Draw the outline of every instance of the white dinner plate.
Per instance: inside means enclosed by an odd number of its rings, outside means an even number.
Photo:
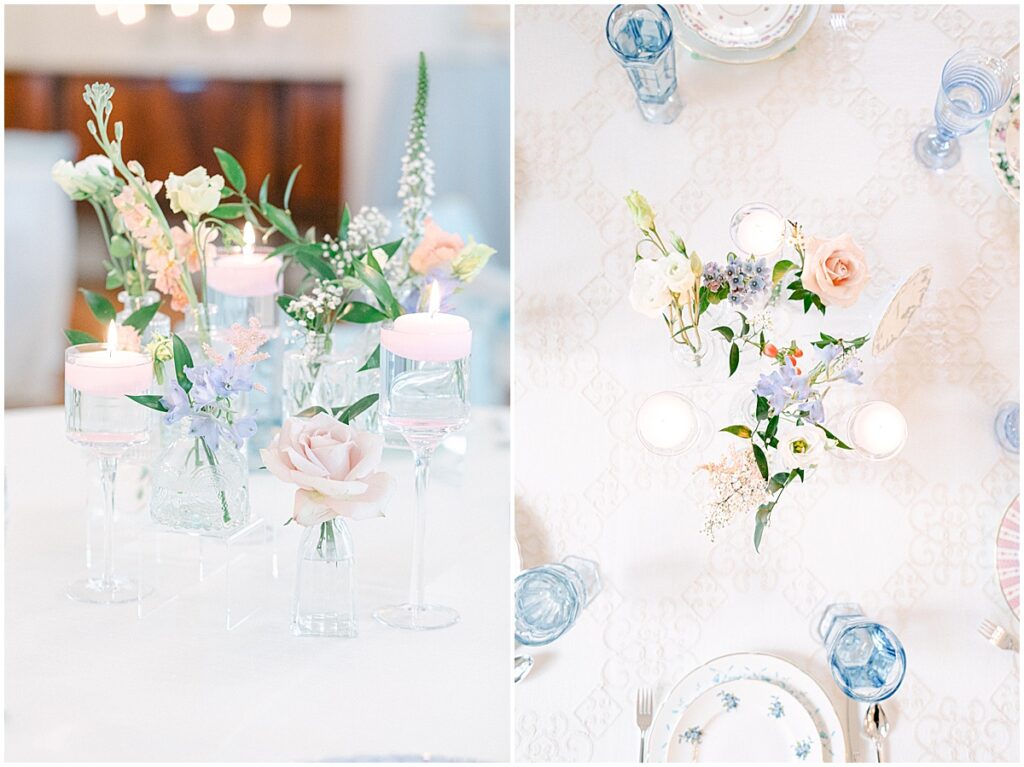
[[[799,5],[697,5],[678,5],[680,20],[691,30],[712,45],[727,49],[732,48],[756,49],[766,47],[782,39],[791,31],[802,9]]]
[[[651,727],[646,760],[650,762],[664,762],[669,760],[669,753],[680,717],[697,697],[709,689],[734,680],[757,680],[770,683],[792,696],[810,716],[814,724],[821,750],[821,759],[826,762],[846,762],[846,743],[840,720],[826,692],[807,674],[789,662],[774,656],[756,653],[735,653],[712,660],[687,674],[670,692],[658,710]]]
[[[989,136],[989,152],[992,165],[1000,184],[1012,199],[1019,202],[1020,192],[1020,97],[1019,86],[1015,86],[1006,102],[995,114],[992,119]]]
[[[822,762],[822,749],[816,726],[807,710],[790,694],[776,685],[756,679],[742,679],[724,683],[703,692],[687,707],[674,728],[667,758],[669,762]]]
[[[793,48],[811,28],[818,12],[818,5],[796,6],[799,10],[788,31],[762,47],[724,47],[713,43],[694,30],[683,18],[682,6],[674,5],[669,8],[673,21],[674,36],[678,43],[686,49],[706,59],[731,64],[752,64],[778,58]]]

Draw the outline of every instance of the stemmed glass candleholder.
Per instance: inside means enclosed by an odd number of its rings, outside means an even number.
[[[636,415],[636,432],[646,450],[659,455],[670,456],[678,455],[699,446],[706,446],[712,433],[710,418],[706,412],[682,393],[670,389],[650,395],[642,404]]]
[[[934,109],[935,126],[927,128],[918,135],[914,143],[914,153],[919,162],[931,170],[941,172],[952,168],[959,162],[961,154],[958,138],[975,130],[1008,99],[1013,82],[1013,75],[1009,60],[976,48],[965,48],[952,56],[945,64],[941,76],[941,83]]]
[[[445,437],[465,426],[469,418],[468,387],[471,329],[463,317],[439,313],[435,311],[405,315],[381,330],[381,391],[379,411],[384,428],[400,432],[414,454],[416,498],[409,602],[379,609],[373,615],[378,621],[392,627],[419,630],[444,628],[456,623],[460,617],[454,609],[426,602],[424,594],[424,539],[429,496],[427,491],[430,462],[435,450]]]
[[[147,393],[151,387],[153,375],[151,357],[141,353],[116,350],[116,331],[112,322],[107,344],[91,343],[69,347],[65,353],[65,412],[66,434],[69,440],[90,450],[97,456],[103,495],[103,569],[100,577],[89,577],[69,583],[67,594],[74,601],[107,604],[137,600],[146,594],[135,580],[115,574],[113,564],[114,493],[119,458],[130,449],[144,444],[149,440],[150,422],[148,409],[130,400],[126,395]]]

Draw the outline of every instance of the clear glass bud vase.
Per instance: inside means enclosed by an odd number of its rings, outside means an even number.
[[[307,333],[303,347],[286,352],[284,360],[282,391],[282,405],[284,417],[290,417],[315,405],[328,409],[350,405],[354,400],[356,370],[365,362],[348,350],[340,349],[329,334]]]
[[[215,449],[205,440],[189,434],[190,418],[182,419],[176,438],[163,451],[153,466],[151,516],[157,524],[178,530],[203,533],[223,534],[243,526],[251,520],[248,487],[248,470],[245,455],[230,440],[221,438]]]
[[[306,528],[300,541],[293,612],[292,633],[298,636],[354,637],[358,634],[354,601],[355,588],[353,546],[348,527],[340,517]]]
[[[123,307],[116,317],[117,324],[122,325],[135,312],[147,306],[152,305],[161,301],[161,295],[155,291],[147,291],[141,295],[130,295],[125,291],[121,291],[117,297]],[[165,337],[170,336],[170,317],[161,311],[157,311],[141,336],[141,342],[143,347],[151,341],[157,335]]]
[[[163,424],[162,414],[152,409],[149,413],[150,419],[150,440],[146,444],[131,449],[125,456],[125,463],[147,467],[171,440],[171,428]],[[123,308],[116,315],[116,323],[121,326],[135,312],[143,308],[161,302],[161,295],[155,291],[147,291],[141,295],[129,295],[127,291],[121,291],[117,297]],[[157,336],[168,338],[171,332],[171,321],[169,316],[161,311],[157,311],[141,335],[140,340],[143,349]],[[157,383],[165,381],[169,372],[173,377],[173,364],[163,362],[157,374]]]

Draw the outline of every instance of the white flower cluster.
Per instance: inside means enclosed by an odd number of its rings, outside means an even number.
[[[375,207],[363,206],[350,221],[346,240],[341,241],[324,234],[324,241],[321,245],[325,256],[340,274],[348,274],[354,260],[365,255],[367,249],[385,243],[391,231],[391,222]],[[379,251],[375,254],[379,262],[383,262],[384,254]]]
[[[738,515],[752,515],[764,503],[770,499],[765,483],[758,469],[751,449],[732,448],[720,461],[702,465],[697,468],[705,470],[711,495],[704,503],[707,514],[703,531],[713,542],[716,530],[726,527]]]
[[[406,152],[401,161],[401,176],[399,181],[398,198],[403,201],[401,218],[408,240],[414,245],[422,235],[423,222],[429,212],[431,200],[434,194],[434,162],[429,156],[429,147],[424,139],[411,136],[406,143]]]
[[[344,289],[341,285],[334,283],[319,283],[308,292],[292,301],[288,308],[288,314],[304,328],[317,331],[323,329],[325,320],[340,310],[344,303]]]

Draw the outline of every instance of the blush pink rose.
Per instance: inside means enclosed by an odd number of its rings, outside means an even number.
[[[452,262],[464,248],[464,242],[459,235],[446,232],[434,223],[433,219],[428,217],[425,221],[424,235],[420,242],[411,254],[409,262],[411,268],[421,274],[425,274],[438,267]]]
[[[835,238],[825,240],[812,237],[807,238],[804,263],[801,281],[804,288],[818,295],[826,306],[850,307],[854,304],[868,281],[869,271],[864,253],[848,233]]]
[[[270,472],[283,481],[297,485],[293,514],[294,521],[303,526],[315,526],[339,516],[358,520],[381,516],[393,489],[393,479],[387,474],[374,471],[381,463],[384,441],[383,436],[362,432],[338,421],[326,413],[320,413],[310,418],[291,417],[285,420],[280,431],[260,454]]]

